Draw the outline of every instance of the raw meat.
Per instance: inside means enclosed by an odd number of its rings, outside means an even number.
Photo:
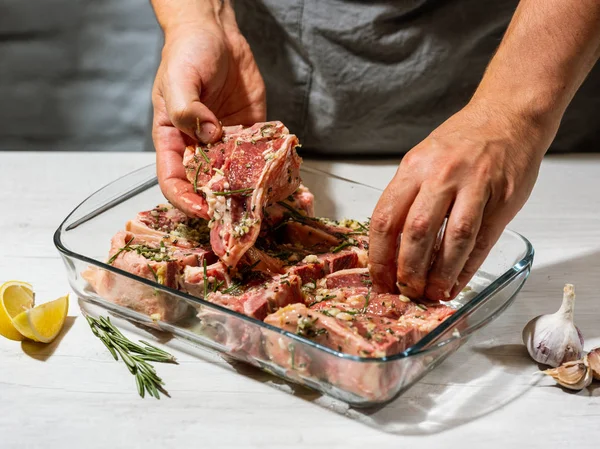
[[[295,151],[299,140],[280,122],[256,123],[251,128],[235,127],[224,127],[222,140],[214,145],[187,147],[184,156],[184,163],[188,178],[197,190],[203,194],[207,202],[211,229],[211,248],[227,266],[234,268],[248,249],[253,246],[259,234],[263,217],[263,209],[268,205],[284,199],[293,194],[300,185],[299,169],[301,160]]]
[[[441,303],[420,304],[400,295],[374,293],[368,270],[368,224],[349,219],[336,221],[314,216],[314,196],[301,182],[299,174],[300,159],[296,153],[298,141],[280,122],[268,122],[248,127],[225,127],[222,141],[212,145],[187,147],[184,162],[188,179],[206,201],[207,217],[189,218],[169,204],[162,204],[151,210],[138,213],[113,239],[109,262],[116,268],[198,298],[185,301],[107,270],[91,269],[85,277],[99,294],[109,300],[164,321],[176,321],[193,309],[198,319],[194,329],[225,351],[251,363],[284,371],[286,375],[321,380],[364,397],[376,397],[410,373],[402,372],[400,364],[360,363],[323,353],[322,346],[338,353],[371,359],[391,356],[405,351],[455,312]],[[296,339],[311,340],[315,345],[299,344]],[[268,326],[257,327],[255,320],[264,321]]]
[[[157,320],[170,322],[178,320],[188,312],[188,304],[170,294],[153,288],[128,277],[95,267],[91,267],[81,274],[99,295],[105,299],[147,315]],[[184,259],[171,258],[172,253],[162,252],[160,246],[154,247],[130,233],[122,231],[113,236],[110,254],[109,264],[141,278],[160,283],[168,288],[178,289],[178,276],[181,265],[185,263]],[[197,259],[193,258],[191,263],[197,263]]]

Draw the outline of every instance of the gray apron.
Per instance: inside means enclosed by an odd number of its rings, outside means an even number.
[[[476,88],[490,59],[498,45],[519,0],[234,0],[238,22],[251,47],[267,86],[268,118],[282,121],[302,139],[303,154],[344,155],[397,155],[409,150],[452,114],[465,105]],[[551,151],[598,151],[600,145],[600,68],[596,67],[570,106]]]

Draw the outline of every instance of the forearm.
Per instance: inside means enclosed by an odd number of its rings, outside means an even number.
[[[182,26],[193,25],[209,26],[220,23],[220,12],[223,7],[228,7],[228,1],[218,0],[150,0],[158,21],[165,34]]]
[[[600,55],[600,2],[596,0],[521,0],[511,23],[472,100],[486,104],[492,104],[543,127],[556,129],[568,104]]]

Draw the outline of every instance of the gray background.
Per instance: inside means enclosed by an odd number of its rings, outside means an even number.
[[[150,150],[151,88],[159,58],[163,37],[148,0],[104,0],[88,1],[66,0],[0,0],[0,150],[62,150],[139,151],[145,148]]]
[[[148,0],[0,0],[0,150],[41,150],[152,151],[151,132],[151,87],[159,60],[162,36]],[[335,153],[331,140],[340,146],[338,154],[347,155],[352,142],[365,142],[372,147],[374,139],[361,132],[342,139],[339,116],[334,127],[338,132],[327,141],[331,126],[318,127],[324,118],[333,117],[331,111],[320,106],[328,102],[327,90],[313,92],[310,104],[311,127],[295,124],[297,109],[290,107],[291,89],[285,83],[294,80],[290,67],[278,73],[272,52],[262,51],[271,41],[264,36],[279,30],[287,17],[309,0],[237,0],[239,21],[255,52],[261,71],[267,73],[270,119],[281,119],[300,137],[307,151],[311,145],[330,155]],[[484,33],[481,39],[463,39],[462,45],[485,44],[483,50],[474,51],[469,63],[457,59],[458,68],[468,67],[473,81],[464,92],[466,100],[475,86],[501,35],[502,28],[509,20],[517,0],[329,0],[328,6],[313,0],[309,12],[317,5],[323,6],[322,14],[332,13],[341,24],[350,17],[366,17],[382,8],[392,8],[400,24],[419,24],[420,16],[415,14],[404,17],[399,4],[418,9],[421,4],[430,5],[430,10],[423,15],[426,24],[417,28],[427,44],[437,33],[428,33],[426,25],[430,19],[441,16],[448,24],[437,29],[450,32],[460,17],[470,23],[469,32],[474,33],[479,29],[497,29],[498,33]],[[600,66],[598,63],[569,107],[551,151],[597,151],[600,147]],[[427,101],[436,101],[429,88],[421,98],[401,83],[398,88],[406,104],[403,117],[408,117],[414,133],[403,130],[405,152],[461,106],[459,100],[449,108],[430,107],[420,122],[414,125],[415,113]],[[274,39],[275,43],[288,42],[278,52],[290,47],[301,52],[313,51],[310,57],[327,56],[327,42],[316,44],[312,41],[324,33],[306,26],[301,40],[293,26],[285,26],[285,39]],[[396,138],[399,120],[393,120],[390,152],[397,154],[399,144]],[[415,80],[424,85],[436,74],[425,69]],[[270,22],[256,26],[255,10],[263,18],[275,14]],[[345,58],[346,54],[332,43],[329,53]],[[329,80],[318,76],[328,65],[320,64],[315,71],[316,80]],[[343,119],[349,110],[347,102],[338,104]],[[335,71],[329,84],[339,86],[337,78],[344,71]],[[330,4],[344,4],[344,9],[330,11]],[[347,122],[349,130],[355,129],[356,117]],[[275,107],[274,100],[283,99],[284,109]],[[453,69],[449,61],[442,64],[446,72]],[[379,123],[371,128],[380,133],[384,126]],[[386,111],[379,105],[368,112]],[[401,35],[407,31],[394,28],[393,32]],[[387,112],[379,122],[389,122]],[[335,25],[332,18],[324,28]],[[450,92],[461,91],[454,84]],[[489,13],[484,4],[495,9]],[[357,153],[365,153],[365,148],[360,147]],[[355,36],[359,44],[364,36]],[[329,89],[334,93],[344,92],[338,89]],[[268,5],[269,15],[262,10]],[[303,49],[306,41],[313,44]],[[459,77],[455,84],[465,82]],[[284,94],[277,93],[282,85]],[[344,11],[343,17],[334,15]]]

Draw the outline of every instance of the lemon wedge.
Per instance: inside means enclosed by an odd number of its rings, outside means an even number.
[[[13,318],[13,324],[17,331],[26,337],[37,342],[48,343],[52,341],[59,334],[63,327],[68,310],[68,294],[53,301],[48,302],[22,312]]]
[[[19,341],[23,340],[24,336],[14,327],[12,320],[19,314],[32,308],[34,304],[34,295],[32,287],[29,283],[18,281],[8,281],[0,286],[0,334],[9,339]]]

